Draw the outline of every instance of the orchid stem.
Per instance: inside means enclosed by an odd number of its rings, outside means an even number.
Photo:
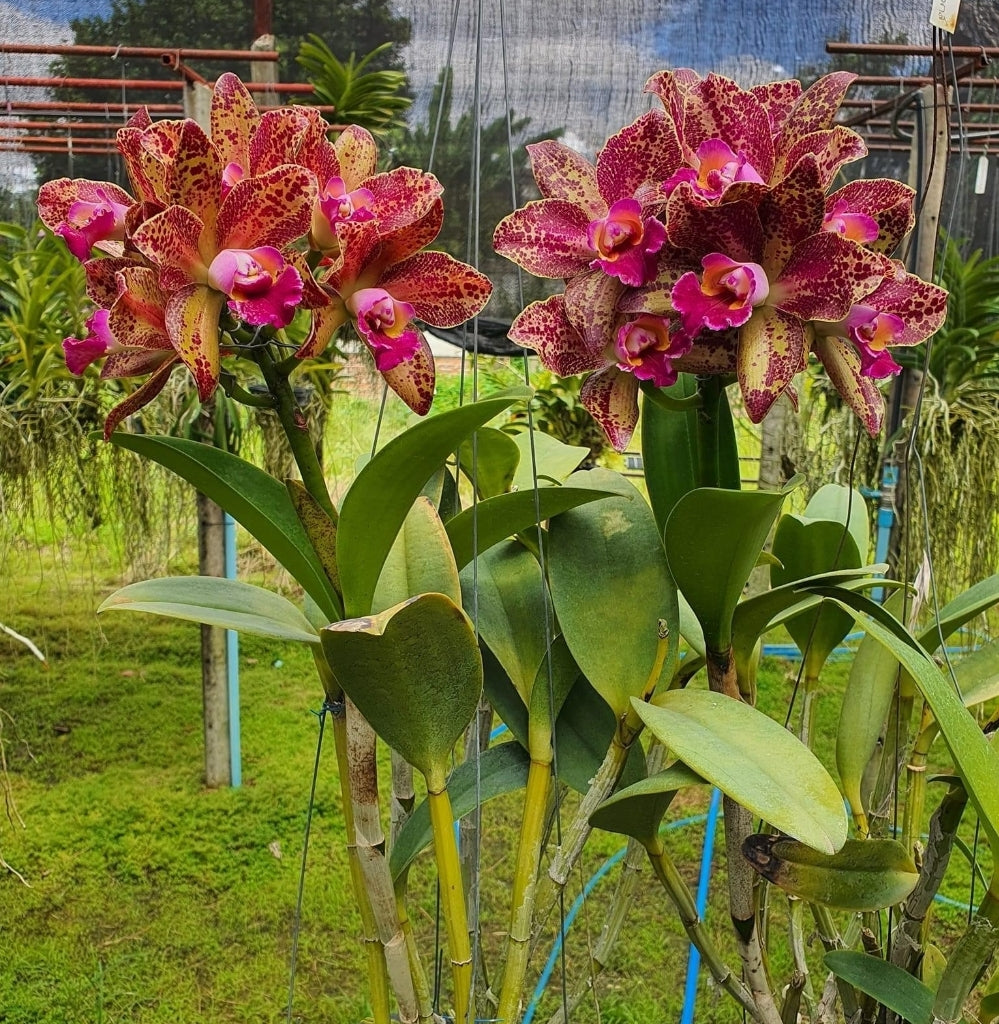
[[[269,349],[263,347],[253,354],[263,375],[273,400],[273,407],[282,425],[304,485],[309,492],[333,520],[337,520],[337,513],[328,492],[323,471],[309,433],[307,421],[299,409],[286,371],[281,364],[275,364]]]

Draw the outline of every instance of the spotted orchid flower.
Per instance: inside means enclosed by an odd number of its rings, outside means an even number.
[[[665,243],[665,231],[656,216],[664,198],[659,187],[680,165],[680,150],[673,123],[660,111],[651,111],[612,137],[601,150],[594,165],[562,143],[550,141],[528,146],[534,175],[543,198],[513,212],[498,225],[494,237],[494,249],[533,274],[543,277],[566,279],[589,272],[608,275],[633,288],[646,284],[656,273],[657,255]]]
[[[852,306],[847,315],[837,322],[814,322],[814,350],[836,387],[872,436],[881,430],[885,401],[875,382],[900,371],[900,367],[891,354],[890,347],[909,347],[921,343],[942,326],[946,315],[947,292],[906,272],[901,264],[893,263],[891,270],[874,290]]]
[[[454,328],[480,313],[488,300],[492,287],[486,276],[443,252],[421,251],[436,237],[440,222],[423,219],[387,234],[373,221],[343,221],[336,224],[338,254],[318,278],[329,301],[312,311],[311,331],[297,354],[303,359],[323,352],[338,329],[351,322],[387,384],[420,416],[428,412],[434,395],[435,368],[430,348],[417,320],[435,327]]]
[[[659,96],[676,129],[683,156],[682,166],[662,184],[667,195],[681,185],[690,202],[709,203],[759,197],[793,170],[808,155],[816,161],[825,188],[844,163],[862,157],[867,151],[859,135],[833,121],[845,92],[856,76],[843,72],[827,75],[804,92],[797,81],[776,82],[745,91],[729,79],[712,73],[703,79],[690,70],[664,71],[650,77],[645,90]]]
[[[118,255],[122,254],[125,235],[125,217],[135,200],[116,184],[78,179],[61,178],[44,184],[39,191],[38,212],[43,223],[64,239],[71,253],[82,263],[90,259],[94,248],[104,252]]]

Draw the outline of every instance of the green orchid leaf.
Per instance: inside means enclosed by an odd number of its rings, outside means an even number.
[[[678,600],[680,629],[681,635],[691,649],[699,656],[703,658],[705,654],[705,646],[703,632],[695,614],[682,594],[678,590],[677,595]]]
[[[496,428],[482,427],[461,443],[458,450],[458,461],[460,469],[474,485],[480,498],[487,498],[510,491],[522,453],[512,436]]]
[[[829,520],[807,519],[794,515],[784,515],[778,523],[773,540],[773,551],[782,564],[771,567],[771,581],[775,587],[841,568],[860,568],[861,560],[857,545],[845,525]],[[784,625],[805,657],[805,673],[810,678],[816,678],[825,662],[853,626],[853,617],[829,605],[822,605],[814,610],[788,619]]]
[[[530,758],[525,750],[516,742],[505,742],[492,747],[482,753],[478,762],[464,762],[453,771],[448,780],[448,791],[454,816],[456,820],[495,798],[519,790],[526,785]],[[393,879],[397,879],[421,852],[432,844],[433,836],[428,805],[425,800],[416,807],[397,837],[390,856],[390,868]]]
[[[679,790],[691,786],[705,784],[705,780],[680,761],[668,768],[618,791],[599,806],[588,818],[593,827],[634,838],[647,846],[656,839],[664,815]]]
[[[529,397],[529,389],[520,389],[514,393],[466,405],[422,421],[388,443],[359,472],[342,503],[337,535],[337,560],[344,597],[345,614],[352,618],[368,614],[381,569],[408,511],[430,477],[472,432],[519,400]]]
[[[336,522],[310,493],[300,481],[293,479],[286,479],[285,484],[294,509],[308,536],[326,574],[338,595],[340,591],[339,578],[336,562]]]
[[[993,849],[999,849],[999,753],[993,748],[970,712],[964,707],[951,682],[932,661],[929,655],[892,615],[874,602],[858,594],[843,593],[834,599],[857,614],[859,624],[890,651],[912,678],[932,711],[956,767]]]
[[[521,431],[512,438],[520,451],[520,458],[513,480],[513,489],[521,491],[533,491],[536,479],[540,485],[547,482],[563,483],[591,453],[587,447],[568,445],[541,431]]]
[[[671,579],[651,508],[637,490],[622,475],[606,470],[596,469],[571,476],[570,482],[619,495],[555,516],[549,525],[548,568],[552,599],[560,626],[579,668],[619,719],[630,711],[629,698],[650,692],[660,678],[671,679],[678,651],[679,613],[675,587]],[[669,639],[660,638],[660,623],[665,623]],[[671,656],[665,659],[662,644],[667,642]]]
[[[506,725],[519,744],[526,750],[528,746],[529,721],[528,710],[523,698],[484,639],[480,637],[480,653],[483,665],[484,681],[484,692],[499,719]]]
[[[999,640],[994,640],[954,662],[954,672],[963,702],[966,707],[974,707],[999,696]]]
[[[836,975],[898,1015],[909,1024],[931,1024],[934,993],[905,970],[878,957],[854,951],[836,950],[826,954],[824,958],[825,966]]]
[[[384,563],[372,601],[372,611],[377,613],[422,593],[437,593],[446,595],[456,604],[461,604],[461,589],[449,542],[442,523],[431,500],[421,494],[409,511]]]
[[[524,704],[529,704],[531,691],[539,665],[544,657],[547,641],[554,629],[554,619],[538,560],[517,541],[504,541],[488,549],[460,572],[465,610],[476,620],[479,634],[495,655],[519,693]]]
[[[753,834],[743,842],[743,855],[759,874],[785,891],[809,902],[851,911],[876,911],[899,903],[909,895],[919,878],[919,873],[911,857],[896,840],[848,840],[837,853],[829,856],[783,836]]]
[[[105,599],[98,609],[98,613],[110,610],[140,611],[278,639],[313,644],[320,643],[318,634],[304,614],[288,600],[277,594],[244,582],[217,577],[203,576],[183,576],[156,579],[134,583],[118,590]]]
[[[669,568],[676,583],[694,611],[702,627],[707,649],[725,653],[731,644],[733,614],[787,492],[743,492],[714,488],[699,488],[681,496],[669,516],[665,531],[665,544]]]
[[[804,516],[811,520],[826,520],[846,525],[849,533],[855,543],[862,562],[866,562],[870,546],[870,525],[867,502],[858,490],[839,484],[826,484],[818,489],[807,502]]]
[[[999,602],[999,574],[995,574],[977,583],[940,609],[938,621],[933,623],[916,636],[919,644],[932,654],[959,629],[968,622]]]
[[[940,948],[931,942],[924,945],[923,954],[919,967],[920,979],[931,991],[935,992],[939,986],[947,966],[947,957]]]
[[[472,718],[482,689],[482,664],[472,625],[462,610],[443,594],[423,594],[376,615],[334,623],[322,632],[323,651],[338,683],[383,740],[423,774],[431,790],[438,793],[444,789],[454,745]]]
[[[816,849],[831,854],[842,848],[847,836],[847,821],[838,787],[816,756],[789,731],[750,705],[719,694],[689,689],[661,694],[655,706],[633,700],[634,708],[649,730],[691,769],[779,830]]]
[[[284,486],[268,474],[240,458],[215,447],[181,438],[131,434],[116,430],[109,439],[111,443],[135,452],[169,469],[213,500],[246,529],[289,573],[313,598],[329,619],[341,618],[341,606],[339,596],[313,547]]]
[[[894,693],[899,671],[898,658],[879,641],[868,635],[861,640],[853,660],[842,702],[836,742],[836,762],[842,788],[856,821],[864,821],[867,809],[863,806],[862,785],[864,775],[877,748]],[[898,590],[888,598],[884,606],[893,615],[901,612],[904,594]]]
[[[453,517],[445,524],[459,570],[472,561],[476,551],[482,553],[499,542],[559,514],[604,497],[613,496],[614,492],[576,486],[550,486],[534,490],[514,491],[483,500]]]

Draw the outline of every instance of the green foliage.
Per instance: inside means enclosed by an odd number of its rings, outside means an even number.
[[[356,124],[377,135],[400,126],[405,112],[413,102],[406,94],[407,80],[404,72],[391,68],[369,69],[375,60],[392,48],[393,43],[384,43],[360,59],[352,52],[346,62],[339,60],[319,35],[310,34],[307,41],[303,41],[296,60],[304,69],[315,90],[314,103],[321,105],[333,105],[335,113],[326,119],[342,124]]]

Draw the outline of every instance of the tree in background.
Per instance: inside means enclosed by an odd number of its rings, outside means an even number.
[[[178,18],[176,0],[113,0],[109,15],[74,19],[71,23],[75,44],[149,46],[171,48],[248,49],[254,40],[254,0],[195,0],[184,8],[184,18]],[[306,72],[295,60],[303,40],[311,34],[317,35],[340,61],[348,61],[352,54],[366,54],[388,43],[369,63],[367,70],[403,70],[402,52],[412,36],[410,21],[393,13],[389,0],[330,0],[317,4],[284,1],[273,5],[273,30],[281,57],[277,73],[280,81],[306,81]],[[51,74],[72,77],[111,77],[177,80],[177,74],[153,60],[112,61],[107,58],[65,57],[53,62]],[[108,177],[108,161],[103,157],[75,157],[71,171],[62,155],[40,155],[37,160],[40,181],[67,175],[103,179]],[[58,89],[55,99],[121,102],[122,89],[105,91]],[[129,103],[178,101],[177,92],[160,93],[128,94]],[[210,80],[233,66],[221,63],[199,62],[195,70]]]
[[[523,277],[524,298],[521,302],[517,271],[509,261],[493,253],[492,234],[499,221],[525,200],[538,198],[525,145],[558,136],[562,131],[548,132],[543,136],[527,136],[531,118],[520,118],[501,116],[481,125],[479,145],[480,159],[477,202],[478,236],[473,232],[476,216],[473,169],[474,112],[471,108],[454,117],[452,106],[452,72],[447,68],[440,73],[431,98],[426,122],[396,133],[389,141],[388,154],[393,166],[427,166],[444,185],[446,209],[444,225],[434,245],[460,259],[472,262],[493,281],[494,290],[488,313],[511,320],[526,303],[548,295],[546,283],[527,275]],[[515,203],[511,186],[511,151],[517,198]]]

